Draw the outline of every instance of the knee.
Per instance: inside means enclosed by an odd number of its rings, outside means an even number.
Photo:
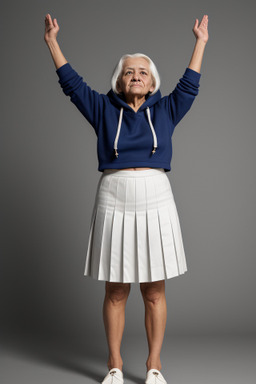
[[[157,304],[165,295],[165,282],[166,281],[162,280],[160,281],[148,283],[141,283],[140,286],[141,293],[144,301],[148,303]]]
[[[105,290],[106,296],[109,300],[111,300],[113,304],[118,304],[127,300],[128,297],[130,292],[130,284],[128,283],[118,283],[106,282]]]

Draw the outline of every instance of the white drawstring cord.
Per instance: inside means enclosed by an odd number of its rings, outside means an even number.
[[[157,139],[155,131],[151,120],[150,111],[149,107],[146,108],[149,124],[152,132],[153,138],[153,143],[154,141],[152,153],[153,155],[156,151],[157,147]],[[116,158],[118,158],[117,145],[119,138],[121,128],[123,113],[123,108],[121,108],[120,113],[118,125],[117,131],[114,143],[114,147],[115,153]]]
[[[154,143],[154,147],[152,151],[153,155],[156,151],[157,147],[157,139],[155,131],[151,120],[150,111],[149,107],[147,107],[147,112],[149,124],[152,132]]]
[[[120,113],[118,126],[116,135],[114,143],[115,156],[118,157],[117,147],[117,143],[119,138],[121,126],[123,113],[123,108],[121,108]]]

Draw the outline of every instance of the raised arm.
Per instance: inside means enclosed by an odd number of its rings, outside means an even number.
[[[51,14],[47,14],[45,17],[45,30],[44,39],[49,49],[56,68],[57,69],[67,63],[67,61],[62,52],[57,41],[57,35],[59,31],[59,26],[55,17],[52,21]]]
[[[189,110],[193,102],[199,91],[199,82],[201,75],[200,71],[205,47],[208,40],[208,16],[204,15],[201,22],[198,27],[198,19],[196,19],[193,29],[196,39],[194,50],[189,64],[185,71],[184,75],[179,81],[174,90],[165,100],[167,100],[169,105],[170,109],[172,120],[175,127],[179,122]]]
[[[189,63],[188,68],[189,68],[199,73],[200,73],[203,56],[205,48],[207,42],[209,37],[208,34],[208,15],[204,15],[201,21],[200,25],[198,25],[199,23],[198,19],[196,19],[193,29],[193,32],[196,38],[196,42],[195,45],[190,62]]]
[[[49,49],[56,68],[56,72],[59,78],[59,82],[65,95],[70,97],[71,102],[75,104],[75,105],[88,121],[94,128],[97,134],[104,101],[104,96],[100,94],[96,91],[91,89],[83,79],[71,66],[64,56],[57,41],[57,35],[59,31],[59,27],[56,19],[52,19],[50,14],[45,15],[45,30],[44,39]]]

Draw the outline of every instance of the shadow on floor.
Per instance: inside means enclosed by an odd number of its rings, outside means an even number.
[[[145,384],[145,378],[140,377],[132,374],[129,372],[128,372],[124,369],[123,371],[125,379],[127,379],[137,384]]]
[[[10,353],[24,357],[29,360],[38,362],[45,365],[57,367],[87,377],[100,383],[107,372],[107,348],[106,339],[95,336],[96,335],[85,336],[85,342],[78,340],[72,340],[65,337],[61,338],[51,337],[51,338],[40,335],[11,335],[5,334],[1,339],[1,347]],[[98,368],[102,366],[103,367],[102,371]]]

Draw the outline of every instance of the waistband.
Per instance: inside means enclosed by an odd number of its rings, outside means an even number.
[[[133,170],[113,169],[105,169],[103,172],[103,176],[108,175],[113,175],[119,177],[134,177],[132,178],[141,177],[154,176],[156,175],[165,174],[165,170],[162,168],[151,168],[153,169],[139,170]]]

